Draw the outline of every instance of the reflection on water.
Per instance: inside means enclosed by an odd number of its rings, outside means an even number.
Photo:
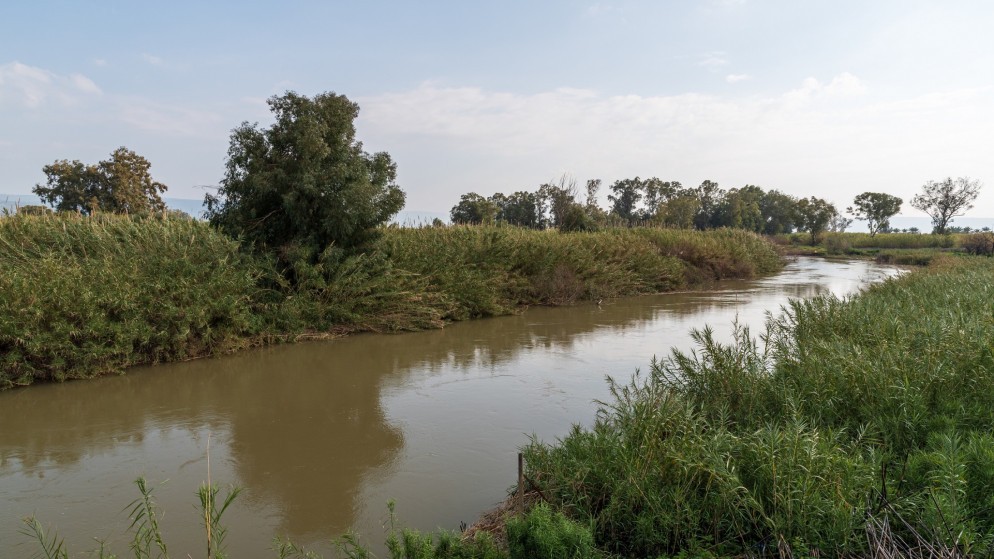
[[[277,533],[326,550],[328,539],[351,528],[378,542],[388,499],[397,499],[400,518],[417,528],[455,527],[499,501],[515,475],[515,451],[533,433],[546,440],[565,434],[572,422],[590,424],[596,412],[593,400],[607,397],[605,375],[626,376],[673,347],[689,348],[689,330],[709,324],[726,337],[733,320],[757,327],[790,298],[847,293],[897,272],[865,262],[835,263],[801,258],[779,275],[761,280],[721,283],[720,290],[625,299],[565,308],[533,308],[517,316],[455,324],[443,330],[397,335],[365,335],[339,340],[262,349],[223,358],[145,368],[120,377],[32,388],[0,395],[0,556],[23,556],[32,551],[17,532],[21,516],[32,514],[55,526],[76,551],[94,548],[91,537],[105,538],[119,551],[125,550],[126,505],[138,495],[131,482],[140,474],[159,484],[155,492],[166,513],[163,523],[173,556],[199,553],[201,531],[193,508],[195,488],[207,475],[206,447],[210,436],[212,478],[246,488],[229,515],[229,548],[234,556],[256,556]]]

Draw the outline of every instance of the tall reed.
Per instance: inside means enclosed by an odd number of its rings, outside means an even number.
[[[442,327],[447,321],[512,313],[526,304],[557,304],[679,289],[726,277],[745,277],[775,271],[781,265],[773,247],[755,235],[736,231],[704,232],[618,229],[595,233],[563,233],[506,227],[386,228],[367,253],[347,255],[331,246],[316,260],[287,246],[280,259],[248,251],[204,222],[170,217],[133,217],[103,214],[88,217],[72,214],[0,217],[0,389],[43,381],[60,381],[122,371],[129,366],[189,359],[259,344],[364,331],[395,331]]]
[[[994,267],[987,258],[937,260],[930,269],[873,287],[863,294],[843,299],[824,297],[790,303],[759,338],[740,328],[731,343],[719,343],[708,328],[695,333],[696,351],[671,355],[628,383],[612,383],[613,400],[604,403],[593,428],[575,430],[553,445],[534,441],[526,451],[532,474],[565,512],[594,526],[597,544],[623,556],[650,556],[698,550],[733,555],[762,553],[782,547],[833,555],[858,555],[870,552],[866,518],[879,518],[884,503],[908,522],[893,528],[898,537],[924,536],[941,548],[981,554],[993,551],[994,517],[994,389],[993,321]]]

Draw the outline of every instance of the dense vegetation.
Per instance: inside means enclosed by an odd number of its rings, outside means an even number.
[[[825,556],[987,556],[994,548],[994,425],[994,356],[989,343],[994,337],[994,263],[988,258],[947,256],[934,260],[931,266],[844,299],[829,296],[791,303],[758,338],[741,328],[729,344],[718,343],[707,328],[696,333],[697,349],[690,353],[675,352],[625,383],[611,381],[613,400],[604,403],[592,428],[575,427],[569,435],[551,444],[534,441],[525,448],[529,478],[536,482],[548,502],[507,520],[505,546],[485,533],[464,539],[451,533],[426,534],[392,528],[387,543],[391,558],[506,557]],[[37,520],[29,519],[27,532],[48,548],[49,556],[64,557],[57,538],[45,534]],[[343,557],[368,557],[368,551],[347,536],[339,541]],[[276,541],[278,557],[315,557],[289,542]],[[156,544],[146,520],[136,530],[136,541],[148,548]],[[477,240],[500,229],[454,229]],[[398,243],[405,233],[388,230],[385,243]],[[154,510],[145,493],[138,505]],[[206,523],[211,530],[220,527],[216,518]],[[441,234],[430,229],[417,234]]]
[[[366,252],[346,256],[328,251],[313,260],[306,254],[285,264],[272,254],[248,251],[207,223],[187,219],[99,214],[89,217],[76,214],[24,215],[0,218],[0,389],[37,381],[92,377],[139,364],[180,360],[227,351],[253,344],[364,330],[390,331],[440,327],[445,321],[510,313],[523,305],[552,304],[678,289],[725,277],[744,277],[776,271],[781,263],[771,244],[750,233],[728,230],[703,233],[645,229],[566,234],[509,227],[383,228]],[[294,281],[288,281],[285,267],[290,265]]]
[[[120,147],[111,154],[111,158],[92,165],[87,165],[77,160],[72,161],[60,160],[42,168],[48,180],[45,185],[37,184],[32,191],[57,211],[89,213],[97,211],[119,213],[142,214],[165,211],[165,204],[160,196],[167,188],[164,184],[153,180],[150,174],[151,164],[143,157],[124,147]]]
[[[526,451],[532,474],[561,511],[593,529],[598,546],[624,556],[643,557],[697,550],[737,556],[782,548],[833,555],[869,553],[885,524],[897,537],[884,538],[905,555],[925,542],[966,553],[988,554],[994,543],[994,391],[994,358],[989,341],[994,338],[994,267],[989,259],[944,258],[934,262],[930,269],[882,284],[854,297],[794,301],[759,340],[743,329],[729,346],[715,341],[708,329],[696,333],[698,347],[692,354],[674,353],[628,383],[611,383],[614,400],[604,404],[592,429],[577,428],[557,444],[532,443]]]
[[[696,187],[686,187],[678,181],[663,181],[656,177],[619,179],[609,186],[608,208],[600,208],[597,197],[602,184],[599,179],[586,181],[585,201],[580,200],[581,190],[575,180],[565,175],[558,180],[540,185],[534,192],[518,191],[508,195],[499,192],[487,197],[471,192],[463,195],[450,212],[452,223],[503,223],[532,228],[555,228],[566,231],[591,230],[601,227],[645,225],[704,230],[724,227],[737,228],[768,235],[790,234],[796,231],[809,233],[810,244],[815,244],[823,232],[843,233],[855,220],[866,221],[870,235],[891,231],[889,219],[900,211],[903,202],[900,198],[881,192],[862,192],[846,210],[853,218],[845,217],[832,202],[816,197],[800,198],[751,184],[726,190],[714,181],[706,180]],[[979,181],[964,177],[956,180],[928,181],[911,204],[933,217],[934,233],[942,235],[956,231],[948,225],[952,219],[971,208],[981,186]]]

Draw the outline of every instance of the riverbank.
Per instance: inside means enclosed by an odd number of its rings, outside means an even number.
[[[708,328],[697,333],[695,353],[675,352],[629,382],[612,382],[613,399],[604,404],[593,428],[578,428],[555,444],[535,441],[525,449],[530,474],[557,509],[590,530],[599,549],[625,557],[665,556],[681,553],[739,556],[755,553],[864,556],[880,551],[903,556],[923,555],[928,545],[944,554],[984,555],[992,551],[994,475],[994,367],[992,307],[994,296],[994,265],[988,257],[940,258],[927,268],[874,287],[850,299],[822,298],[791,302],[784,315],[770,322],[764,338],[740,329],[733,344],[715,343]]]
[[[799,234],[776,235],[768,238],[780,247],[784,254],[795,256],[840,256],[854,258],[871,259],[883,264],[922,266],[928,265],[935,257],[942,258],[948,255],[994,255],[994,233],[987,231],[975,231],[971,233],[957,233],[942,235],[931,235],[912,233],[879,233],[872,236],[866,233],[825,233],[820,236],[817,244],[809,245],[807,236]]]
[[[235,351],[244,347],[365,331],[388,332],[442,327],[448,321],[513,313],[522,306],[567,304],[579,301],[683,289],[730,277],[750,277],[779,270],[781,263],[773,245],[753,234],[730,230],[702,232],[638,229],[568,234],[503,227],[387,228],[367,253],[345,258],[330,251],[318,264],[293,263],[293,284],[272,258],[252,254],[205,223],[192,220],[99,215],[95,217],[19,215],[0,219],[0,389],[122,372],[130,366],[183,360]]]

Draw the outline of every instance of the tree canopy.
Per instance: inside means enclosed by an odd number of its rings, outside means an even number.
[[[865,192],[854,198],[854,205],[846,209],[857,219],[867,221],[867,225],[870,236],[874,236],[879,231],[889,229],[889,219],[898,213],[903,202],[902,198],[883,193]]]
[[[922,186],[922,191],[912,199],[911,205],[932,217],[933,233],[940,234],[945,234],[952,218],[962,215],[967,210],[971,209],[973,201],[977,198],[981,184],[978,180],[973,180],[966,177],[961,177],[954,180],[950,177],[940,181],[929,181]]]
[[[471,192],[460,196],[460,202],[451,209],[450,214],[451,221],[456,224],[474,224],[493,223],[495,220],[500,209],[497,202],[492,199],[489,199],[474,192]],[[507,199],[502,195],[497,199],[502,201]]]
[[[801,199],[798,204],[799,227],[809,233],[811,237],[811,245],[816,244],[818,235],[826,230],[831,221],[838,213],[836,207],[825,200],[813,196],[807,199]]]
[[[165,211],[165,204],[159,195],[168,188],[150,177],[151,164],[143,157],[123,146],[111,153],[111,158],[93,165],[87,165],[79,161],[59,160],[42,168],[48,179],[45,185],[38,184],[32,190],[45,203],[60,211],[76,211],[87,214],[97,211],[138,214]]]
[[[276,122],[267,129],[245,122],[232,132],[224,177],[216,194],[206,197],[208,219],[228,233],[242,237],[261,248],[276,249],[290,245],[305,246],[315,255],[331,246],[346,250],[362,247],[376,236],[376,227],[385,223],[403,207],[406,196],[396,183],[396,166],[386,152],[367,154],[356,137],[354,122],[360,108],[344,96],[329,92],[309,98],[292,92],[269,98],[268,103]]]

